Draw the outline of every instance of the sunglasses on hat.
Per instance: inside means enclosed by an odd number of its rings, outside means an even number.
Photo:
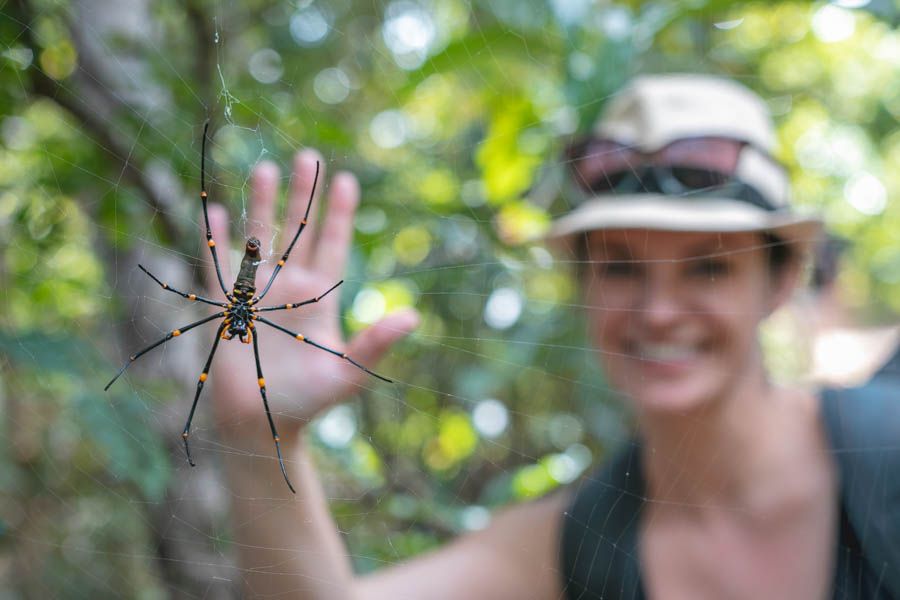
[[[776,210],[776,206],[755,187],[735,175],[741,154],[748,144],[741,140],[719,137],[697,137],[676,140],[653,152],[645,152],[613,140],[590,138],[569,147],[566,152],[569,167],[574,182],[585,197],[607,194],[658,194],[705,197],[726,197],[745,201],[766,210]],[[781,169],[768,154],[763,152],[764,156],[774,165]]]

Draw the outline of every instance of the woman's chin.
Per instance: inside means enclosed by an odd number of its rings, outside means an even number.
[[[685,415],[698,412],[709,406],[714,395],[705,382],[693,381],[648,381],[644,380],[630,383],[622,388],[631,403],[638,413],[662,415]]]
[[[683,413],[692,412],[706,404],[716,382],[710,380],[710,374],[714,372],[715,361],[710,352],[699,350],[692,352],[686,352],[661,360],[652,360],[646,357],[636,358],[632,352],[617,372],[625,376],[620,378],[619,387],[631,400],[638,411],[658,413]]]

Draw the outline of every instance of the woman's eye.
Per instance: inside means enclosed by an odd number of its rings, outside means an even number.
[[[631,276],[637,273],[638,269],[638,265],[636,263],[629,261],[607,261],[598,264],[598,270],[601,275],[609,277],[624,277]]]
[[[711,259],[702,259],[694,262],[690,269],[691,274],[699,277],[710,278],[722,277],[728,274],[729,270],[727,262],[723,260]]]

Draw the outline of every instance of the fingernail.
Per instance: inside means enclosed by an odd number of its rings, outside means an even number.
[[[279,177],[279,168],[273,161],[260,161],[253,170],[253,173],[256,177],[275,178]]]
[[[218,223],[218,222],[227,220],[227,212],[225,208],[221,204],[217,203],[210,203],[207,208],[210,220]]]
[[[415,329],[420,325],[421,319],[420,314],[414,308],[405,308],[398,311],[399,316],[401,316],[402,320],[400,324],[402,328],[411,330]]]
[[[347,185],[358,186],[358,181],[356,177],[352,172],[346,171],[340,171],[335,174],[334,178],[334,182],[343,185]]]
[[[276,193],[280,171],[277,165],[269,161],[264,161],[259,163],[254,169],[252,173],[251,185],[256,193],[256,200],[274,200]]]
[[[323,160],[319,152],[311,148],[300,150],[296,155],[295,160],[295,165],[298,167],[305,164],[313,164],[317,162],[321,164]]]

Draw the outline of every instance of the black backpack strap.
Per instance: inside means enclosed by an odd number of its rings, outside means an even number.
[[[564,514],[561,543],[563,586],[568,600],[602,599],[607,600],[642,600],[644,596],[640,576],[638,549],[638,533],[639,517],[644,500],[644,487],[640,461],[640,446],[633,441],[611,461],[591,476],[582,481],[569,508]]]
[[[826,390],[822,396],[822,407],[836,462],[839,468],[842,505],[866,566],[864,576],[867,581],[859,584],[872,592],[874,597],[900,597],[900,387],[890,381],[876,379],[860,388],[845,390]],[[842,534],[842,542],[847,541],[847,535]]]
[[[892,356],[880,369],[876,374],[875,377],[881,380],[888,378],[894,379],[894,386],[900,386],[900,348],[898,348]]]

